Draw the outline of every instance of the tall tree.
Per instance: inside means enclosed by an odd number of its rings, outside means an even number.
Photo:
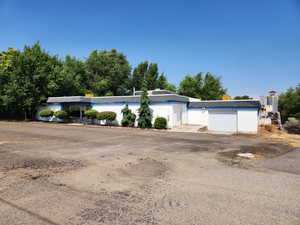
[[[141,90],[143,85],[143,81],[145,80],[146,75],[148,72],[148,62],[146,61],[139,64],[138,64],[136,68],[135,67],[132,74],[131,83],[131,88],[135,88],[137,90]]]
[[[215,100],[222,99],[222,96],[226,94],[226,89],[223,88],[219,77],[217,77],[212,74],[208,72],[205,76],[204,80],[203,81],[202,74],[203,73],[199,73],[195,76],[190,75],[186,75],[182,81],[180,82],[179,89],[179,93],[187,96],[201,99],[206,100]]]
[[[32,118],[34,115],[36,107],[45,102],[48,96],[54,96],[59,88],[58,78],[62,69],[62,64],[56,56],[51,56],[41,48],[40,44],[37,42],[32,47],[28,46],[25,46],[23,51],[13,58],[12,65],[13,69],[9,71],[9,80],[3,89],[3,93],[1,96],[2,102],[8,111],[10,111],[17,115],[23,114],[26,118],[28,116]]]
[[[59,77],[60,86],[60,90],[58,90],[60,96],[68,96],[83,95],[88,92],[89,92],[88,87],[89,89],[89,74],[87,73],[85,63],[80,60],[75,58],[68,55],[64,58],[63,67]]]
[[[137,90],[142,90],[143,85],[145,80],[146,82],[146,88],[149,90],[153,90],[158,88],[161,89],[174,89],[174,85],[173,87],[172,84],[168,83],[166,76],[162,73],[159,73],[158,65],[155,63],[149,63],[145,61],[137,65],[137,66],[133,71],[131,81],[130,88],[134,88]]]
[[[15,58],[19,53],[20,52],[12,48],[10,48],[6,51],[0,52],[0,112],[1,114],[5,112],[7,107],[7,105],[4,105],[4,101],[5,97],[4,98],[5,91],[9,81],[9,75],[13,69],[13,62],[15,59]]]
[[[201,97],[205,100],[218,100],[222,99],[222,95],[223,96],[226,94],[227,90],[222,87],[222,84],[219,77],[217,77],[212,74],[208,72],[209,73],[206,73],[204,80]]]
[[[147,85],[147,89],[149,90],[153,90],[157,88],[158,88],[158,80],[160,76],[159,72],[158,71],[158,65],[155,63],[150,63],[145,78]]]
[[[140,107],[138,110],[138,127],[143,128],[151,128],[152,126],[152,113],[149,105],[151,104],[151,101],[148,96],[147,89],[145,88],[143,88],[143,92],[140,98]],[[146,83],[145,81],[144,83]],[[145,84],[144,86],[146,86]]]
[[[199,72],[196,76],[188,75],[186,75],[179,85],[179,94],[191,97],[197,98],[201,98],[202,80],[201,72],[200,74]]]
[[[292,88],[289,88],[286,92],[281,94],[279,97],[279,110],[281,114],[283,121],[285,121],[289,118],[287,117],[295,117],[300,120],[300,82],[296,87]]]
[[[122,95],[126,93],[126,89],[128,84],[131,68],[124,54],[118,52],[114,49],[108,51],[106,50],[96,50],[92,51],[90,55],[86,61],[87,70],[90,75],[89,79],[89,89],[95,94],[100,96],[107,95]]]

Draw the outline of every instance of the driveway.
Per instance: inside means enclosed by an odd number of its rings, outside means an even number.
[[[299,150],[283,154],[287,147],[279,144],[271,144],[262,138],[247,138],[238,136],[185,133],[133,129],[84,126],[72,126],[56,124],[38,123],[0,122],[0,225],[30,225],[35,224],[44,225],[92,225],[96,224],[131,225],[155,224],[170,225],[217,225],[222,224],[239,225],[291,225],[300,224],[300,199]],[[230,154],[223,154],[244,149],[267,152],[261,160],[250,160],[239,163],[231,163]],[[287,166],[293,164],[292,169]]]

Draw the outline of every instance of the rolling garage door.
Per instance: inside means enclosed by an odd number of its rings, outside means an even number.
[[[209,111],[209,117],[208,126],[208,130],[226,132],[237,132],[237,112],[235,111]]]

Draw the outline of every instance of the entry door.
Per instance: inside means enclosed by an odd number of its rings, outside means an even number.
[[[237,112],[235,111],[209,111],[209,117],[208,130],[226,132],[237,132]]]

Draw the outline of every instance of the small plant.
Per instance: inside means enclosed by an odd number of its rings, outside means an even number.
[[[155,120],[154,124],[154,128],[159,129],[166,129],[167,127],[167,119],[163,117],[157,117]]]
[[[59,119],[66,119],[68,117],[68,113],[66,111],[62,110],[54,112],[54,116],[58,118]]]
[[[109,111],[106,111],[98,113],[97,119],[99,120],[103,120],[108,121],[110,122],[115,120],[117,115],[115,114],[117,113]]]
[[[122,110],[123,118],[121,122],[122,126],[127,127],[133,127],[135,125],[136,115],[129,109],[127,103],[126,105]]]
[[[39,114],[40,117],[50,117],[54,115],[54,112],[52,110],[46,109],[39,112]]]
[[[88,110],[84,112],[84,116],[88,119],[92,119],[92,120],[96,119],[99,113],[97,112],[99,111],[93,110]]]

